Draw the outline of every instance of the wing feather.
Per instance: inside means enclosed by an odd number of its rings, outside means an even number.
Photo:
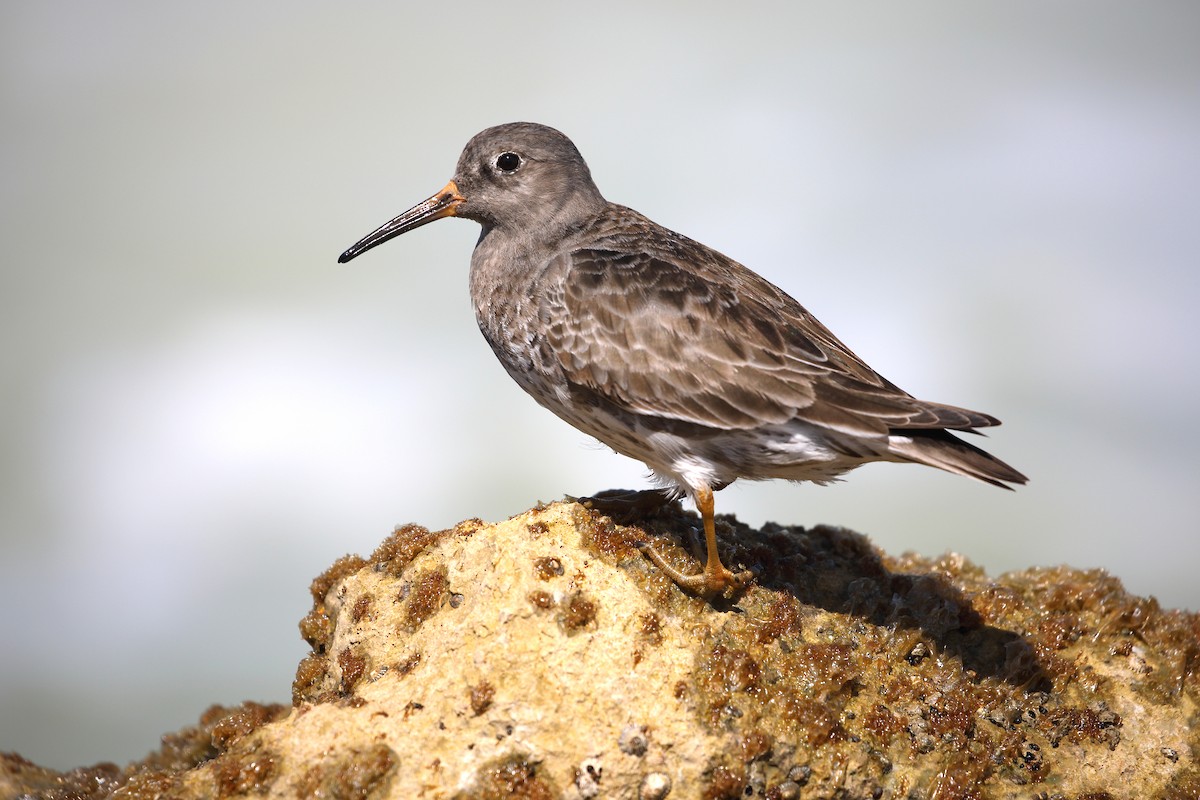
[[[622,220],[622,236],[602,238],[558,255],[546,272],[556,278],[548,283],[540,305],[546,345],[570,383],[627,411],[726,430],[747,429],[798,419],[861,436],[881,436],[894,429],[969,429],[999,424],[993,417],[964,409],[919,401],[873,371],[795,300],[761,277],[715,251],[658,226],[631,211]]]

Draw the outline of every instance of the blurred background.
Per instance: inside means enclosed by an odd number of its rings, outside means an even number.
[[[2,282],[0,289],[0,606],[6,609],[0,676],[0,747],[56,768],[139,758],[214,702],[289,701],[310,580],[344,552],[369,553],[394,525],[411,521],[439,529],[473,516],[495,521],[566,494],[645,485],[642,466],[599,447],[536,405],[509,380],[476,330],[466,291],[476,225],[442,221],[340,267],[335,257],[362,235],[444,185],[467,138],[490,124],[525,119],[557,126],[576,141],[604,194],[736,258],[792,293],[880,372],[918,396],[991,412],[1005,421],[985,446],[1032,477],[1013,494],[924,468],[869,465],[838,486],[737,485],[717,495],[717,510],[752,522],[848,525],[892,553],[958,551],[993,572],[1060,563],[1105,569],[1166,606],[1200,610],[1197,480],[1200,306],[1200,5],[1184,2],[811,4],[609,2],[591,11],[561,3],[6,2],[0,12]]]

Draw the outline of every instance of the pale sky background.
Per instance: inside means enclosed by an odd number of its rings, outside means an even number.
[[[1199,609],[1200,277],[1200,5],[1191,2],[811,3],[527,4],[38,2],[0,8],[0,239],[4,245],[0,307],[0,605],[6,610],[0,676],[0,747],[56,768],[139,758],[214,702],[288,701],[295,666],[306,650],[295,625],[309,607],[308,582],[344,552],[368,553],[399,522],[445,527],[472,516],[494,521],[565,494],[644,485],[642,466],[597,447],[524,396],[498,365],[473,324],[466,272],[477,226],[441,221],[339,267],[335,257],[363,234],[443,186],[467,138],[488,125],[523,119],[554,125],[575,139],[604,194],[740,260],[792,293],[880,372],[920,397],[985,410],[1005,420],[986,445],[1032,478],[1015,494],[918,467],[870,465],[833,489],[778,483],[733,487],[717,495],[717,509],[753,523],[842,524],[867,534],[886,551],[960,552],[993,572],[1060,563],[1105,569],[1167,606]]]

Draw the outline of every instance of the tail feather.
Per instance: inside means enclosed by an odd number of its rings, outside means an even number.
[[[996,486],[1012,490],[1011,484],[1024,485],[1028,480],[1025,475],[981,449],[958,438],[945,430],[921,430],[894,431],[889,437],[889,450],[898,460],[923,464],[968,477]]]

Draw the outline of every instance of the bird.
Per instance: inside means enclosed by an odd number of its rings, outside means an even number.
[[[605,200],[576,145],[559,130],[536,123],[518,122],[487,128],[469,140],[446,187],[374,230],[340,255],[342,264],[395,237],[443,217],[460,217],[480,224],[481,231],[470,260],[469,289],[479,329],[510,377],[542,406],[619,453],[644,462],[667,500],[689,496],[700,514],[707,554],[702,571],[690,575],[673,567],[650,544],[643,545],[645,555],[684,590],[705,597],[747,587],[753,571],[733,572],[721,562],[715,532],[713,494],[737,480],[785,479],[825,484],[864,464],[879,461],[923,464],[1007,489],[1028,482],[1016,469],[954,434],[999,425],[997,417],[963,408],[917,399],[874,371],[788,293],[728,256],[657,224],[630,208]]]

